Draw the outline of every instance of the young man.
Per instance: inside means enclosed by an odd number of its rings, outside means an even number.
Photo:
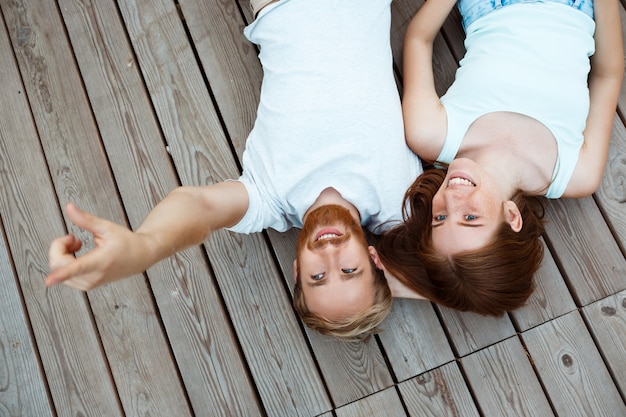
[[[81,211],[70,204],[67,208],[69,218],[77,225],[93,233],[97,248],[77,259],[72,255],[82,245],[72,234],[56,239],[50,246],[51,272],[46,281],[47,285],[63,283],[84,291],[143,271],[156,262],[184,248],[202,243],[215,230],[222,228],[241,233],[252,233],[268,228],[284,231],[292,227],[301,227],[294,270],[297,280],[294,303],[305,323],[319,331],[341,337],[352,338],[371,332],[388,313],[392,296],[380,270],[381,266],[375,249],[367,244],[362,227],[381,233],[386,223],[401,220],[402,197],[407,188],[422,171],[420,161],[407,147],[404,138],[400,101],[393,74],[390,41],[390,0],[317,0],[280,0],[266,5],[244,32],[250,41],[259,45],[264,75],[256,122],[248,138],[243,158],[244,171],[239,179],[202,187],[179,187],[159,203],[135,232]]]

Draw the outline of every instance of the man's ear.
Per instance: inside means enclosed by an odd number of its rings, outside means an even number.
[[[383,265],[376,250],[374,246],[368,246],[368,248],[370,256],[377,268],[383,270]]]
[[[293,266],[294,281],[297,281],[299,276],[298,273],[298,266],[297,259],[294,259]]]
[[[521,213],[517,205],[513,201],[509,200],[504,203],[504,211],[505,219],[509,224],[511,228],[514,232],[520,232],[523,225],[523,221]]]

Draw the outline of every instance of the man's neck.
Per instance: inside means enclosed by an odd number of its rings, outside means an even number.
[[[355,220],[360,224],[360,214],[357,208],[351,203],[343,198],[343,197],[338,191],[331,187],[330,187],[323,190],[313,204],[309,207],[304,216],[303,221],[305,220],[309,212],[321,206],[328,205],[338,205],[348,209]]]

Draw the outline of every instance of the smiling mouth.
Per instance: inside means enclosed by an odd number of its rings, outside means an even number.
[[[328,234],[324,234],[317,238],[316,241],[331,239],[333,238],[340,237],[340,235],[332,233],[326,233]]]
[[[315,242],[319,241],[332,239],[337,238],[343,236],[343,234],[336,229],[332,228],[325,228],[321,230],[320,230],[317,235],[316,235],[314,240]]]
[[[476,185],[475,183],[470,180],[466,178],[460,177],[452,177],[448,182],[448,186],[456,186],[454,185],[468,186],[475,187]]]

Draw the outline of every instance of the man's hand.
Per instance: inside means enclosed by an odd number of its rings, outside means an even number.
[[[127,228],[79,210],[75,205],[68,203],[66,209],[69,219],[77,226],[86,230],[91,233],[96,247],[84,255],[77,258],[73,254],[82,248],[82,242],[71,234],[55,239],[51,244],[49,250],[49,264],[51,271],[45,280],[46,287],[61,283],[80,290],[86,291],[101,285],[109,283],[130,275],[144,271],[148,267],[146,263],[148,244],[147,237],[134,233]]]
[[[246,213],[249,203],[247,190],[240,181],[230,181],[202,187],[178,187],[168,194],[149,214],[137,230],[133,232],[127,228],[82,211],[70,203],[65,207],[70,220],[77,226],[91,233],[96,247],[78,258],[73,255],[82,248],[82,242],[70,234],[56,239],[51,243],[49,251],[49,264],[51,271],[45,281],[47,286],[63,283],[71,287],[85,291],[144,271],[157,262],[188,247],[199,244],[208,238],[213,231],[236,224]]]

